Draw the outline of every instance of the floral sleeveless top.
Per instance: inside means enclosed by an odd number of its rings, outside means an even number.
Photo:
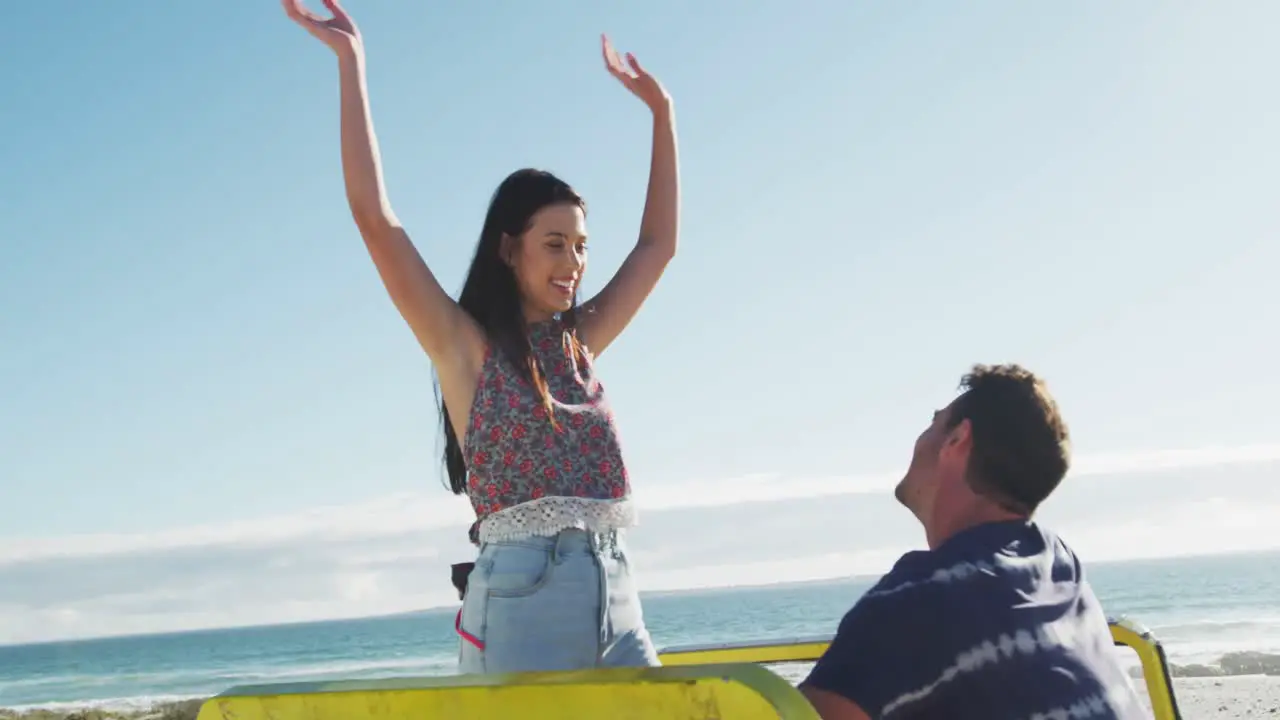
[[[478,518],[471,535],[474,542],[488,542],[530,536],[550,536],[569,528],[603,532],[635,525],[635,514],[615,421],[600,381],[596,378],[590,353],[584,348],[585,363],[575,363],[568,329],[557,318],[530,326],[530,344],[548,385],[556,424],[552,423],[536,389],[517,372],[513,364],[491,346],[486,356],[473,403],[464,445],[468,476],[467,493]]]

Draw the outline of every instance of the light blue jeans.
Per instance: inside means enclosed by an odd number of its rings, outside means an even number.
[[[458,625],[461,647],[458,667],[462,673],[496,673],[584,669],[600,667],[653,666],[660,664],[644,622],[626,551],[617,533],[600,534],[568,529],[553,537],[533,537],[483,544],[469,578]]]

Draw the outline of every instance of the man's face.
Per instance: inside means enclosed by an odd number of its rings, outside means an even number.
[[[932,421],[916,440],[911,461],[906,473],[895,489],[895,498],[927,526],[933,519],[941,490],[963,482],[970,447],[969,420],[964,420],[952,427],[947,427],[954,403],[934,413]]]

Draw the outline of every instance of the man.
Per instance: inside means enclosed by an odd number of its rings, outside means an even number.
[[[800,688],[825,720],[1006,718],[1127,720],[1145,716],[1130,681],[1117,662],[1106,618],[1074,554],[1060,539],[1031,519],[1035,510],[1059,485],[1069,466],[1069,435],[1055,402],[1040,379],[1017,365],[977,366],[961,380],[962,394],[940,412],[916,441],[911,464],[894,494],[923,524],[929,550],[907,553],[843,618],[834,641]]]

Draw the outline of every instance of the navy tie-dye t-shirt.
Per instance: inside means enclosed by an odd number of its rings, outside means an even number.
[[[1030,521],[990,523],[961,532],[935,550],[907,553],[843,618],[833,643],[803,684],[845,697],[860,706],[872,718],[925,720],[934,718],[994,720],[1044,718],[1119,720],[1146,717],[1131,682],[1117,661],[1107,621],[1074,553],[1055,535]]]

